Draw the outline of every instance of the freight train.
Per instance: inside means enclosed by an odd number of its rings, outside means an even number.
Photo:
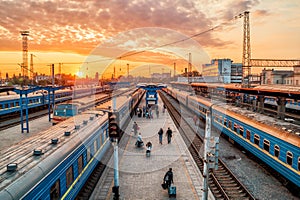
[[[237,112],[233,112],[230,106],[222,105],[217,103],[213,103],[210,99],[194,96],[189,93],[170,88],[164,88],[163,90],[183,105],[187,107],[198,116],[205,119],[207,110],[211,110],[212,114],[212,126],[220,131],[232,140],[240,145],[245,149],[263,161],[278,172],[290,182],[294,184],[299,190],[300,184],[300,139],[299,135],[275,127],[273,123],[269,122],[269,124],[259,122],[253,119],[253,115],[249,117]]]
[[[101,111],[98,115],[92,114],[89,110],[70,118],[63,122],[58,126],[54,126],[47,130],[18,144],[12,146],[1,153],[0,164],[0,200],[17,200],[22,199],[26,200],[39,199],[75,199],[77,195],[96,166],[103,157],[108,155],[105,154],[110,144],[108,136],[108,116]],[[120,122],[120,126],[124,131],[129,119],[145,91],[139,89],[133,93],[119,96],[118,106],[116,107],[119,112]]]

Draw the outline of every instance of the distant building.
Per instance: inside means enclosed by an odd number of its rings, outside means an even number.
[[[296,86],[300,84],[300,66],[295,66],[294,65],[293,70],[281,70],[267,69],[263,69],[261,73],[261,84],[277,84],[290,85],[294,85]]]
[[[231,83],[242,83],[242,78],[243,72],[242,67],[242,63],[232,63],[231,66]]]
[[[51,80],[51,76],[47,75],[37,75],[35,76],[36,82],[44,80]]]
[[[227,58],[228,59],[213,59],[210,64],[204,64],[202,67],[202,75],[206,83],[207,82],[213,82],[232,83],[241,83],[242,81],[242,64],[240,63],[232,63],[233,61],[232,60]]]
[[[156,79],[170,79],[171,77],[171,72],[169,73],[153,73],[151,74],[151,78]]]

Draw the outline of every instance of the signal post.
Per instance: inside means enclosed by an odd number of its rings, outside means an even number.
[[[117,200],[119,199],[119,179],[118,160],[118,140],[120,136],[119,117],[119,116],[118,112],[110,112],[112,111],[108,112],[109,124],[109,136],[112,143],[114,147],[114,186],[112,187],[112,191],[114,194],[114,199]]]

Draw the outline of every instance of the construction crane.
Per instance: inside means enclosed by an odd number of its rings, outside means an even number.
[[[292,67],[298,65],[300,65],[300,60],[296,59],[252,59],[251,57],[250,36],[250,26],[249,15],[249,11],[244,11],[246,12],[242,13],[235,17],[236,18],[240,18],[244,17],[243,30],[243,56],[242,54],[243,79],[242,83],[246,86],[250,87],[250,82],[251,68],[254,67]]]

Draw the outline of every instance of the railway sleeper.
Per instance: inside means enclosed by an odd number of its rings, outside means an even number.
[[[249,198],[246,193],[240,193],[235,195],[231,194],[229,195],[231,199],[249,199]]]
[[[219,182],[226,184],[237,184],[238,186],[238,184],[235,180],[231,179],[218,179]]]
[[[226,181],[229,180],[227,181],[233,180],[231,176],[227,175],[229,176],[216,176],[218,180],[222,180]]]
[[[237,189],[241,187],[237,184],[235,183],[221,183],[223,182],[219,183],[223,185],[221,186],[224,186],[228,188],[237,188]]]
[[[238,190],[226,190],[227,194],[231,196],[236,196],[234,197],[239,196],[247,196],[247,195],[244,190],[240,190],[236,189]]]
[[[215,188],[216,189],[211,189],[212,192],[216,200],[217,199],[224,199],[222,194],[220,193],[219,189]]]
[[[231,193],[227,191],[227,195],[230,196],[230,199],[237,199],[241,197],[248,197],[248,195],[244,192],[238,192],[234,193],[234,192]]]

